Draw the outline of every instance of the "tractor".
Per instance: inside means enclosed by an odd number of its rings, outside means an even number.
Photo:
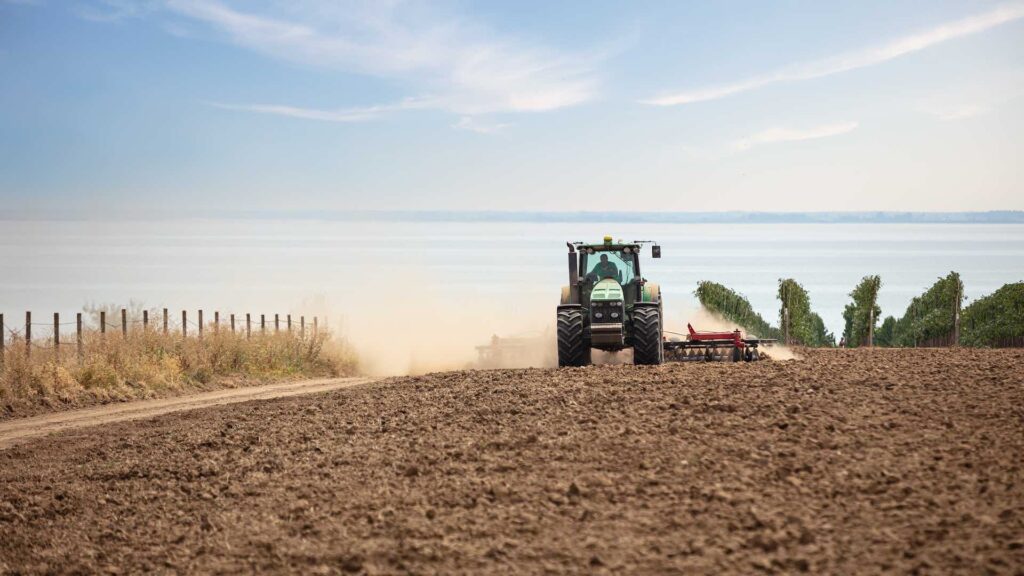
[[[640,254],[642,244],[651,243],[651,256],[660,259],[660,246],[648,241],[616,242],[608,235],[599,243],[567,242],[568,250],[569,284],[562,288],[561,301],[557,309],[557,346],[559,367],[590,365],[592,349],[615,352],[628,348],[633,348],[633,363],[639,365],[656,365],[664,362],[663,327],[663,307],[659,285],[641,277]]]

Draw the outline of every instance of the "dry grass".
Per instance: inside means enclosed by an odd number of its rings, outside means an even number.
[[[55,351],[51,342],[34,341],[30,354],[23,339],[9,338],[0,370],[0,418],[108,402],[169,396],[189,391],[239,386],[296,378],[352,375],[357,369],[356,357],[344,343],[333,341],[328,333],[302,335],[285,331],[263,335],[255,334],[249,339],[242,333],[207,331],[203,339],[139,330],[128,335],[87,333],[84,338],[82,355],[79,359],[73,337]]]

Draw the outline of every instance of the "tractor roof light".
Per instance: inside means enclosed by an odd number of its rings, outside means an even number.
[[[604,244],[608,245],[612,244],[613,240],[613,236],[607,235],[603,237]]]

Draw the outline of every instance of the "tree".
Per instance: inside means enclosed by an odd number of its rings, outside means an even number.
[[[877,296],[881,286],[880,276],[865,276],[850,294],[853,302],[845,306],[843,315],[845,323],[844,336],[847,347],[854,347],[873,344],[872,339],[878,321],[882,311],[877,304]]]
[[[886,317],[875,334],[874,343],[876,346],[889,347],[895,346],[894,337],[895,326],[897,321],[896,318],[890,315]]]
[[[764,338],[780,338],[779,330],[771,325],[755,312],[747,299],[734,291],[720,284],[708,281],[700,281],[695,293],[703,308],[718,314],[742,327],[747,333]]]
[[[962,325],[963,325],[961,343],[968,346],[1000,347],[1005,346],[1024,346],[1024,281],[1005,285],[992,294],[979,299],[963,310]]]
[[[956,326],[956,321],[960,314],[963,301],[963,284],[957,272],[950,272],[946,277],[940,278],[922,295],[913,299],[904,314],[896,323],[894,330],[894,345],[905,346],[948,345],[952,343]]]
[[[825,329],[824,323],[820,316],[811,311],[810,299],[806,290],[795,279],[780,279],[778,292],[777,296],[781,303],[780,312],[780,327],[784,338],[788,337],[790,343],[795,343],[813,347],[820,347],[834,345],[834,336]]]

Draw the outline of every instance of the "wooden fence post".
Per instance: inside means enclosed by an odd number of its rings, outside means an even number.
[[[163,334],[166,336],[168,333],[168,317],[169,317],[167,308],[163,308]]]
[[[106,312],[102,310],[100,312],[100,331],[101,335],[105,336],[106,320]]]
[[[261,313],[260,318],[260,326],[261,334],[265,334],[265,315]]]
[[[187,313],[184,309],[182,312],[182,334],[183,338],[187,338]]]
[[[215,311],[214,318],[214,332],[215,334],[219,333],[219,311]]]
[[[53,316],[54,341],[54,349],[55,359],[59,358],[60,346],[60,326],[59,313],[55,312]]]
[[[319,332],[318,325],[318,317],[314,315],[313,320],[313,336],[318,336]]]
[[[124,339],[127,339],[128,333],[127,312],[125,308],[121,308],[121,319],[122,335]]]
[[[80,361],[83,356],[83,331],[82,314],[77,312],[76,317],[76,341],[77,355]]]
[[[198,311],[198,339],[202,340],[203,336],[203,312],[200,308]]]
[[[301,316],[300,317],[300,338],[304,339],[305,335],[305,322],[304,315],[303,315]]]
[[[26,346],[27,354],[30,355],[31,353],[31,312],[26,310],[26,319],[25,323],[26,327]]]
[[[292,319],[290,314],[288,314],[287,317],[287,330],[290,334],[292,331]]]
[[[275,333],[279,332],[280,325],[279,320],[279,314],[274,313],[274,323]]]
[[[246,338],[247,340],[251,338],[251,315],[250,313],[246,313]]]
[[[230,313],[230,325],[232,334],[236,333],[235,332],[235,316],[233,312],[231,315]]]
[[[144,332],[148,332],[148,327],[149,319],[148,310],[143,310],[143,328]]]

